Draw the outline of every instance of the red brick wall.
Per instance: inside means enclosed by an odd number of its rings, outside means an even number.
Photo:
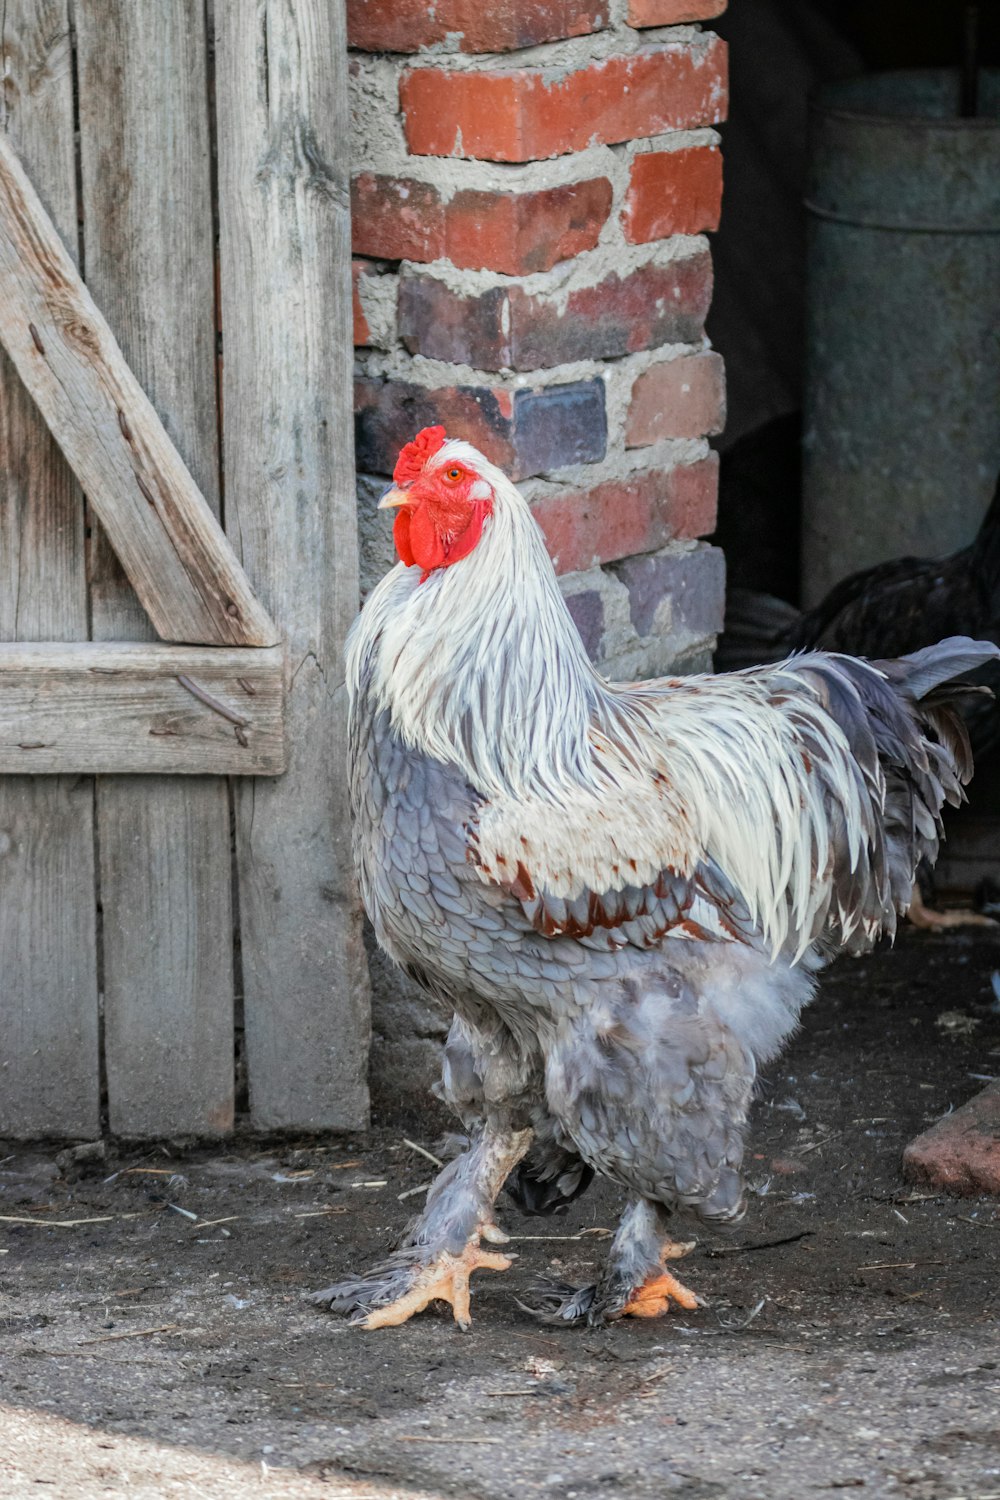
[[[592,654],[624,672],[666,670],[679,658],[701,663],[721,622],[722,562],[700,541],[714,526],[716,471],[706,440],[725,419],[722,364],[703,338],[713,272],[705,233],[718,225],[722,173],[716,126],[726,112],[725,44],[698,23],[720,13],[726,0],[398,0],[348,0],[356,163],[352,189],[357,378],[357,458],[362,475],[388,475],[400,446],[421,426],[436,421],[477,445],[523,485]],[[361,517],[369,570],[380,572],[386,538]],[[362,510],[376,486],[362,483]]]

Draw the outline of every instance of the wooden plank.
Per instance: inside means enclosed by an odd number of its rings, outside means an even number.
[[[125,773],[277,775],[284,769],[285,755],[283,731],[284,660],[282,648],[257,649],[131,644],[0,644],[0,772],[45,773]]]
[[[205,24],[202,0],[76,0],[82,179],[87,282],[187,466],[169,449],[171,494],[185,495],[202,522],[203,562],[221,566],[212,511],[218,511],[214,259]],[[212,1134],[230,1128],[234,1110],[234,979],[230,820],[227,787],[219,778],[115,777],[97,781],[105,982],[105,1055],[110,1128],[123,1135]],[[101,640],[135,638],[136,610],[131,592],[108,566],[109,549],[97,546],[92,633]],[[276,635],[227,556],[224,573],[239,582],[239,644]],[[226,639],[224,594],[236,598],[219,574],[221,591],[204,599],[205,640]],[[118,431],[118,460],[133,491],[134,407],[125,407],[131,442]],[[143,600],[145,579],[121,557]],[[172,526],[176,510],[163,514],[175,542],[184,532]],[[171,621],[174,591],[161,599]],[[199,485],[207,503],[193,506]]]
[[[0,952],[2,959],[3,1024],[0,1028],[0,1134],[10,1136],[96,1136],[100,1127],[96,921],[92,783],[80,777],[0,777]],[[83,500],[73,476],[6,356],[0,353],[0,636],[25,641],[56,637],[70,642],[87,635]],[[66,0],[6,0],[0,25],[0,130],[22,155],[56,224],[75,250],[77,217],[75,182],[70,31]]]
[[[220,1135],[232,1129],[234,1117],[234,1063],[232,941],[228,852],[221,858],[219,821],[206,797],[150,794],[148,778],[123,779],[113,785],[113,797],[99,801],[104,919],[105,1048],[110,1128],[118,1135],[135,1138]],[[225,782],[216,782],[214,789],[225,800]]]
[[[131,369],[32,186],[7,136],[0,130],[0,339],[101,519],[133,585],[161,637],[176,641],[265,646],[278,642],[275,627],[254,596],[228,542]],[[184,152],[172,153],[173,141],[164,141],[164,155],[136,166],[129,162],[130,187],[120,195],[126,208],[153,182],[160,211],[144,228],[144,233],[168,232],[168,248],[186,229],[182,211]],[[121,33],[129,35],[152,19],[154,6],[115,8],[107,52],[120,56]],[[99,146],[88,129],[82,136],[83,155]],[[146,71],[166,70],[170,59],[152,57]],[[136,316],[151,320],[154,310],[135,308]],[[176,121],[179,136],[184,134],[184,121]]]
[[[359,1127],[367,1118],[366,1062],[370,1028],[368,981],[351,859],[346,779],[346,703],[342,659],[344,636],[357,607],[358,590],[353,458],[346,47],[341,0],[216,0],[220,227],[227,527],[255,587],[289,637],[288,772],[280,782],[241,781],[235,788],[245,1010],[252,1118],[257,1126]]]

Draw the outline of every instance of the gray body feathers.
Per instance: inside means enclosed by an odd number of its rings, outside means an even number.
[[[794,1027],[824,957],[842,948],[863,952],[906,905],[917,860],[936,853],[942,803],[957,800],[971,767],[949,680],[997,650],[957,639],[878,667],[814,653],[770,669],[765,692],[797,725],[801,750],[821,813],[810,827],[829,828],[828,844],[800,851],[830,895],[809,909],[809,931],[797,931],[795,912],[784,921],[785,940],[774,947],[760,912],[708,850],[694,870],[663,868],[658,876],[567,896],[549,890],[530,873],[485,879],[477,834],[491,801],[463,770],[409,743],[375,685],[377,636],[355,654],[350,744],[355,850],[365,906],[385,951],[457,1018],[446,1052],[444,1092],[467,1125],[501,1107],[537,1135],[521,1177],[546,1209],[575,1194],[589,1166],[668,1209],[687,1208],[712,1221],[732,1220],[743,1211],[741,1165],[746,1118],[758,1064],[777,1052]],[[849,746],[849,795],[825,767],[832,763],[822,737],[824,723]],[[744,679],[761,698],[763,673],[751,671]],[[697,695],[698,681],[677,686]]]

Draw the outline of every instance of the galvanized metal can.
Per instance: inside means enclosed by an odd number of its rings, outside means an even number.
[[[960,119],[958,72],[907,72],[866,76],[825,87],[812,102],[806,203],[808,236],[803,526],[803,597],[808,606],[851,572],[896,555],[944,555],[970,542],[991,496],[1000,462],[1000,71],[985,69],[980,78],[979,115]]]

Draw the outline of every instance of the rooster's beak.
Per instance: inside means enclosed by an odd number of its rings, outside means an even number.
[[[410,497],[407,491],[395,486],[390,486],[383,494],[378,503],[378,509],[384,509],[398,507],[409,503]]]

